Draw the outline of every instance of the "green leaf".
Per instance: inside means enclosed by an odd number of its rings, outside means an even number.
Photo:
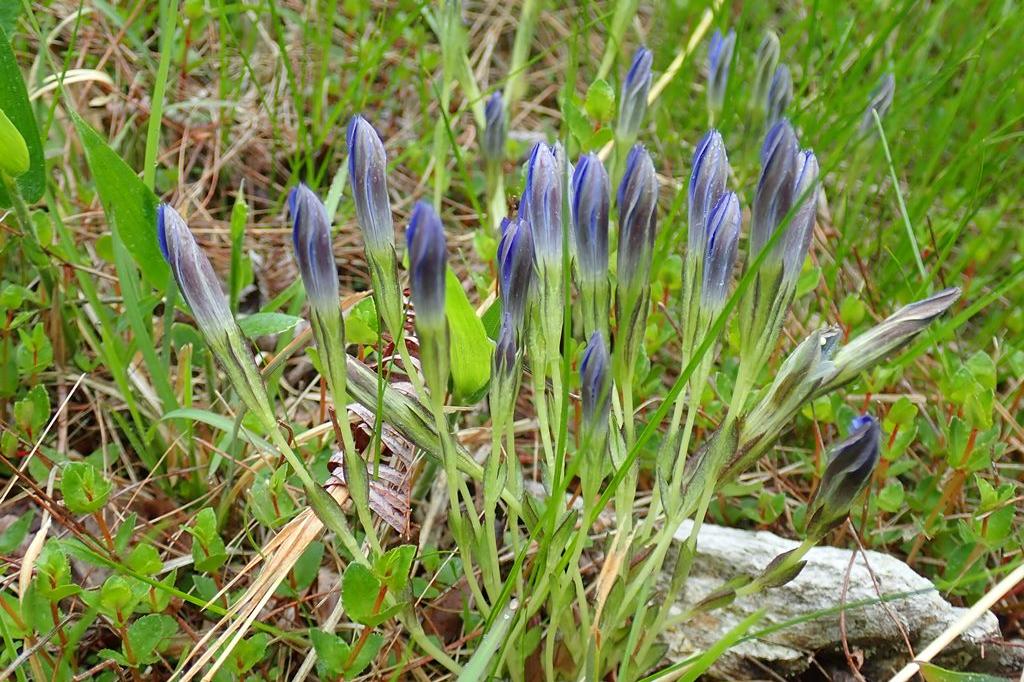
[[[95,512],[105,505],[113,488],[113,484],[103,476],[101,472],[93,466],[85,462],[70,462],[64,466],[60,486],[65,503],[69,510],[76,514],[87,514]]]
[[[177,632],[178,626],[174,618],[161,614],[150,614],[140,618],[128,627],[127,638],[127,643],[130,647],[131,652],[137,664],[148,664],[156,662],[159,658],[159,654],[167,645],[171,637]],[[129,647],[125,645],[124,650],[127,658]]]
[[[591,83],[586,93],[585,107],[587,114],[598,123],[605,123],[610,121],[615,109],[615,93],[612,87],[606,80],[599,78]]]
[[[21,545],[27,535],[35,515],[34,510],[29,509],[0,534],[0,554],[10,554]]]
[[[304,318],[277,312],[260,312],[240,318],[238,322],[243,334],[252,339],[264,336],[279,334],[292,329],[302,322]]]
[[[921,673],[926,682],[1005,682],[1005,678],[991,676],[985,674],[957,672],[945,669],[930,663],[921,664]]]
[[[216,572],[228,559],[225,545],[218,532],[215,511],[208,507],[203,509],[196,515],[192,527],[185,529],[193,536],[192,551],[193,560],[196,569],[205,572]]]
[[[18,2],[6,2],[0,4],[0,28],[9,35],[13,32],[22,9],[22,4]]]
[[[244,679],[243,675],[264,658],[269,640],[268,635],[264,633],[257,633],[242,641],[236,646],[232,656],[234,664],[233,671],[240,679]]]
[[[139,598],[126,578],[115,575],[107,579],[95,597],[95,603],[91,604],[114,621],[118,625],[123,625],[132,613]]]
[[[317,665],[322,677],[337,677],[344,672],[346,663],[350,653],[350,647],[346,642],[336,635],[317,629],[310,629],[310,637],[318,657]]]
[[[352,679],[356,677],[375,659],[381,648],[384,642],[384,638],[380,634],[372,633],[365,640],[361,649],[352,663],[344,671],[346,679]]]
[[[460,281],[449,267],[446,279],[446,316],[449,324],[451,373],[454,386],[455,397],[468,405],[480,399],[488,384],[490,376],[492,345],[488,338],[482,323],[469,301]]]
[[[409,575],[416,553],[416,547],[412,545],[402,545],[388,551],[375,562],[375,571],[377,575],[387,586],[392,593],[398,593],[405,589],[408,582]]]
[[[365,624],[375,616],[375,609],[381,588],[381,581],[364,565],[357,563],[351,563],[345,571],[342,581],[342,600],[345,611],[352,620]]]
[[[29,170],[17,178],[16,182],[25,200],[29,202],[35,202],[42,196],[46,183],[44,154],[37,126],[23,78],[7,36],[6,27],[0,26],[0,108],[24,139],[29,153]],[[13,205],[6,187],[0,182],[0,206],[8,207]],[[20,5],[19,2],[2,4]],[[4,18],[0,16],[0,24]],[[0,10],[1,14],[6,10]]]
[[[229,279],[229,294],[230,308],[233,312],[237,312],[241,291],[245,284],[247,279],[251,279],[251,267],[245,267],[247,261],[243,260],[244,233],[249,211],[247,203],[245,199],[244,184],[238,190],[231,214],[230,224],[231,246],[231,255]]]
[[[168,282],[169,269],[159,249],[156,232],[156,215],[157,197],[95,130],[86,123],[73,111],[68,111],[82,142],[88,164],[109,223],[140,267],[143,277],[156,288],[162,290]]]
[[[129,555],[126,561],[127,566],[139,574],[147,576],[152,576],[160,572],[163,567],[163,563],[156,548],[148,544],[138,544]]]

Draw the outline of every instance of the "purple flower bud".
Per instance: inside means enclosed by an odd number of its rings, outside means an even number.
[[[846,517],[854,500],[868,486],[879,457],[881,445],[881,430],[877,421],[868,414],[853,419],[849,436],[832,447],[819,489],[808,508],[807,534],[812,537],[821,537],[837,525]]]
[[[708,234],[709,215],[725,192],[730,169],[725,147],[720,134],[715,130],[711,130],[699,141],[694,155],[693,166],[688,191],[689,208],[688,213],[688,252],[696,256],[704,253]]]
[[[895,80],[892,73],[886,73],[872,91],[859,128],[862,135],[866,134],[875,129],[874,116],[873,112],[877,112],[879,119],[883,118],[890,108],[894,100]]]
[[[781,49],[779,38],[773,31],[767,31],[757,50],[755,58],[756,70],[753,87],[751,93],[751,101],[760,106],[766,101],[772,79],[779,61]]]
[[[732,59],[736,38],[735,30],[731,30],[724,38],[720,31],[716,30],[711,39],[708,57],[708,66],[709,78],[707,87],[708,105],[710,110],[715,112],[721,111],[724,100],[730,63]]]
[[[293,240],[295,255],[311,307],[323,310],[339,307],[339,289],[336,265],[331,242],[330,226],[324,205],[312,190],[304,184],[298,184],[289,194],[288,205],[293,221]]]
[[[519,359],[519,346],[517,342],[518,334],[509,321],[505,319],[500,326],[493,359],[494,377],[514,378]],[[501,396],[502,400],[508,396]]]
[[[585,154],[579,160],[572,177],[572,221],[575,237],[577,262],[581,275],[589,279],[607,278],[609,268],[608,237],[610,197],[610,182],[604,166],[597,154]]]
[[[491,162],[498,162],[503,161],[507,134],[507,121],[502,93],[499,89],[493,93],[485,104],[485,126],[482,139],[482,151],[484,158]]]
[[[415,309],[417,326],[432,329],[443,328],[445,321],[445,290],[447,258],[445,233],[439,217],[429,203],[419,201],[414,207],[406,233],[409,260],[411,297]]]
[[[818,176],[818,164],[812,152],[799,150],[797,139],[788,121],[783,119],[769,130],[761,154],[762,170],[754,200],[751,224],[751,257],[755,257],[763,249],[791,212],[785,234],[775,242],[768,259],[770,263],[783,265],[786,280],[795,282],[809,247],[815,217]]]
[[[562,255],[562,183],[559,173],[559,164],[553,149],[544,143],[538,143],[533,149],[527,167],[525,187],[518,214],[526,219],[532,229],[538,263],[546,266],[561,267]]]
[[[741,226],[741,213],[738,199],[735,193],[729,192],[722,195],[712,211],[708,221],[708,235],[703,267],[703,279],[701,291],[701,304],[713,310],[719,310],[726,299],[731,275],[738,251],[738,244]]]
[[[768,90],[765,103],[768,125],[773,125],[783,117],[787,108],[793,97],[793,86],[792,79],[789,69],[784,63],[777,67],[772,77]]]
[[[157,211],[158,240],[162,252],[171,269],[182,295],[192,312],[198,328],[205,336],[222,336],[225,331],[236,329],[236,325],[220,283],[205,253],[201,250],[188,226],[177,212],[167,204],[160,204]]]
[[[500,292],[502,299],[503,317],[509,321],[518,338],[522,332],[528,303],[530,298],[534,271],[534,252],[532,232],[528,223],[520,218],[511,221],[505,220],[502,226],[502,235],[498,248],[498,261]]]
[[[620,139],[631,140],[635,139],[638,133],[647,109],[647,100],[652,78],[652,72],[653,54],[646,48],[640,45],[634,54],[631,65],[622,84],[620,96],[618,122],[616,128],[616,132]]]
[[[617,269],[620,291],[624,288],[633,293],[646,284],[649,276],[655,236],[658,182],[652,160],[644,147],[638,144],[631,149],[627,159],[625,172],[618,190],[617,199],[619,222],[619,239]]]
[[[359,114],[352,118],[347,131],[347,144],[349,152],[349,173],[357,217],[368,251],[376,253],[394,246],[394,230],[387,188],[386,169],[386,154],[380,137],[370,124]]]
[[[584,428],[590,436],[602,434],[607,427],[611,395],[611,382],[609,368],[609,356],[605,340],[601,332],[595,331],[590,337],[580,365],[582,414]]]

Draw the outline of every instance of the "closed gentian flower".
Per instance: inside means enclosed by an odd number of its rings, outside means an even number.
[[[735,46],[736,36],[734,29],[724,36],[717,29],[711,38],[708,57],[708,82],[707,89],[708,107],[712,114],[716,114],[722,110],[727,85],[729,68]]]
[[[379,314],[393,337],[397,339],[403,332],[404,320],[403,303],[398,281],[398,266],[394,243],[394,229],[388,194],[386,176],[386,155],[380,136],[363,117],[356,115],[350,122],[347,132],[347,142],[349,153],[349,173],[358,222],[363,236],[375,302]]]
[[[771,81],[778,65],[781,50],[779,38],[773,31],[767,31],[759,46],[755,56],[755,75],[751,95],[751,100],[757,108],[762,107],[766,101]]]
[[[561,268],[562,256],[562,185],[559,173],[559,165],[553,149],[544,143],[538,143],[533,149],[527,167],[525,187],[518,213],[528,221],[533,232],[534,242],[538,262],[541,266]]]
[[[819,539],[838,525],[847,515],[854,500],[868,486],[879,457],[881,445],[881,430],[877,421],[871,415],[864,415],[854,419],[851,425],[851,431],[847,438],[834,445],[829,453],[828,462],[818,490],[807,511],[807,535]]]
[[[647,100],[652,78],[652,70],[653,56],[650,50],[641,45],[635,52],[629,69],[622,84],[619,102],[619,112],[616,132],[619,138],[631,143],[637,136],[647,109]]]
[[[344,324],[340,309],[337,269],[332,247],[330,227],[325,207],[313,191],[303,183],[290,191],[288,203],[293,222],[293,242],[300,273],[310,306],[311,327],[324,367],[324,373],[336,404],[346,404],[346,364]]]
[[[447,261],[446,240],[441,220],[430,204],[420,201],[414,207],[406,234],[409,257],[411,298],[415,307],[417,327],[425,325],[435,329],[444,325],[445,282]]]
[[[318,310],[339,309],[339,291],[336,265],[331,242],[330,226],[324,205],[312,190],[303,183],[290,190],[288,201],[289,209],[293,222],[293,243],[300,273],[311,307]]]
[[[656,210],[658,191],[658,184],[652,160],[644,147],[638,144],[633,147],[627,158],[625,173],[618,189],[617,199],[619,222],[619,238],[617,272],[620,290],[625,287],[632,292],[648,283],[656,228]]]
[[[781,245],[784,278],[791,284],[795,284],[807,255],[812,237],[817,207],[817,194],[819,169],[816,157],[812,151],[803,150],[798,153],[794,170],[795,178],[792,193],[792,202],[796,205]]]
[[[741,226],[741,216],[738,198],[732,191],[723,194],[709,216],[707,241],[702,273],[703,277],[700,298],[702,307],[714,311],[721,310],[727,296],[730,278],[736,260]]]
[[[579,283],[584,332],[588,336],[598,330],[606,333],[609,310],[609,247],[608,243],[610,196],[610,182],[604,166],[597,154],[585,154],[579,160],[572,176],[571,207],[572,223],[575,247],[576,270]]]
[[[785,111],[793,97],[793,85],[790,70],[785,64],[781,64],[776,69],[771,79],[765,101],[765,109],[769,127],[773,125],[785,115]]]
[[[865,135],[875,129],[874,113],[878,114],[879,119],[883,118],[891,107],[894,98],[895,82],[893,73],[886,73],[872,91],[859,128],[861,134]]]
[[[512,376],[515,371],[519,361],[519,343],[517,343],[517,332],[506,318],[500,325],[493,360],[494,376]]]
[[[725,147],[721,136],[717,130],[711,130],[700,140],[695,151],[691,176],[688,188],[688,253],[697,258],[704,254],[708,231],[708,219],[711,211],[725,193],[730,169]]]
[[[835,370],[818,391],[818,395],[831,391],[847,383],[885,357],[894,353],[904,346],[933,320],[943,313],[959,299],[962,291],[958,288],[948,288],[924,299],[907,305],[866,332],[856,337],[836,352],[834,360]]]
[[[499,163],[503,160],[507,133],[507,120],[502,92],[498,90],[489,97],[485,105],[485,126],[482,141],[482,150],[484,158],[490,163]]]
[[[233,316],[219,281],[208,259],[196,242],[192,233],[180,215],[168,205],[162,203],[157,210],[158,242],[163,255],[169,265],[183,297],[191,310],[197,326],[213,354],[225,369],[233,386],[247,407],[266,424],[274,425],[274,418],[263,383],[249,349]]]
[[[439,217],[430,204],[420,201],[414,207],[406,233],[409,261],[411,297],[416,315],[416,329],[419,336],[421,365],[436,409],[440,409],[447,385],[449,369],[448,328],[445,313],[445,290],[447,271],[447,255],[445,234]]]
[[[611,395],[611,377],[609,369],[609,355],[604,337],[601,332],[594,332],[590,337],[580,365],[582,416],[582,422],[586,438],[602,438],[607,429]]]
[[[502,302],[502,310],[503,318],[509,321],[518,341],[521,336],[533,284],[534,272],[534,252],[532,232],[528,223],[520,218],[503,222],[502,235],[498,248],[499,285]]]

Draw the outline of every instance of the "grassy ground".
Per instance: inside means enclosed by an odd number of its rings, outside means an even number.
[[[354,112],[368,116],[386,141],[395,223],[404,229],[414,201],[436,192],[435,122],[443,120],[454,149],[444,160],[442,212],[452,260],[473,306],[485,303],[493,287],[493,239],[481,228],[486,201],[471,102],[458,87],[448,112],[438,106],[442,52],[421,3],[188,1],[184,3],[10,1],[0,11],[28,89],[46,157],[45,192],[31,206],[39,244],[25,237],[14,213],[1,213],[0,266],[3,455],[26,475],[1,497],[3,601],[11,611],[20,594],[18,571],[44,516],[52,537],[90,537],[116,546],[125,563],[99,570],[78,554],[65,566],[47,550],[38,565],[94,593],[111,573],[166,581],[191,597],[152,590],[134,612],[170,615],[167,646],[151,662],[155,677],[166,676],[212,618],[199,609],[301,505],[279,482],[249,470],[255,454],[221,430],[184,419],[163,422],[171,404],[232,416],[237,408],[207,353],[180,350],[200,347],[188,322],[165,312],[162,287],[110,230],[141,231],[110,220],[118,177],[100,178],[73,115],[78,114],[157,195],[185,214],[221,275],[236,278],[239,312],[302,313],[285,206],[286,191],[300,179],[337,200],[335,248],[345,293],[364,291],[369,278],[345,180],[344,126]],[[826,199],[784,337],[785,351],[826,322],[853,336],[901,306],[948,285],[964,289],[958,305],[897,360],[808,407],[775,453],[717,495],[709,510],[713,521],[794,535],[821,470],[821,453],[856,412],[868,408],[883,418],[888,442],[867,503],[853,515],[865,545],[905,558],[955,601],[970,603],[1024,560],[1024,342],[1024,206],[1020,197],[1024,15],[1014,3],[914,2],[728,4],[715,10],[713,27],[737,29],[738,40],[719,128],[726,141],[744,207],[752,200],[763,128],[749,102],[754,51],[768,27],[777,31],[795,83],[789,117],[821,161]],[[506,184],[511,195],[522,190],[520,164],[537,135],[571,137],[571,154],[593,142],[610,121],[590,102],[615,4],[542,5],[520,99],[511,111]],[[704,41],[652,106],[642,133],[662,180],[654,307],[647,335],[649,363],[637,382],[642,421],[679,372],[675,322],[686,220],[685,187],[695,143],[708,127]],[[283,585],[226,677],[274,679],[298,668],[308,647],[307,632],[330,613],[344,561],[330,544],[315,543]],[[146,661],[121,647],[135,621],[70,588],[59,610],[3,619],[7,666],[20,639],[42,653],[18,677],[37,676],[62,655],[75,671],[114,672],[98,651]],[[702,2],[641,3],[606,78],[615,92],[635,44],[649,45],[659,75],[683,48],[708,6]],[[470,64],[482,93],[505,86],[520,10],[499,2],[471,2],[462,9]],[[302,429],[324,422],[319,381],[302,352],[270,376],[282,414]],[[112,484],[109,503],[99,513],[72,514],[60,503],[59,464],[85,458]],[[388,644],[372,665],[377,674],[429,678],[441,669],[396,626],[384,629]],[[445,639],[475,650],[480,632],[435,587],[423,592],[422,608]],[[734,324],[696,429],[702,435],[720,421],[736,368],[737,333]],[[871,91],[886,72],[895,75],[895,103],[881,121],[885,136],[857,134]],[[1024,634],[1024,606],[1018,589],[995,607],[1006,635]],[[467,443],[486,445],[487,413],[476,407],[466,415]],[[268,358],[288,345],[295,330],[259,340]],[[376,339],[368,319],[355,355],[370,355]],[[434,514],[427,497],[412,506],[416,523]],[[524,433],[532,429],[530,402],[524,399],[519,415]],[[446,571],[439,558],[424,558],[425,576]],[[197,543],[223,557],[203,565]],[[321,473],[328,453],[307,449]],[[844,530],[828,541],[853,546]],[[641,459],[649,467],[656,444]],[[217,516],[196,520],[205,507]]]

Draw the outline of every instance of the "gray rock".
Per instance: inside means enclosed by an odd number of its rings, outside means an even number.
[[[869,680],[884,679],[909,660],[906,639],[916,652],[924,647],[964,612],[945,601],[932,583],[897,559],[877,552],[856,553],[846,589],[844,583],[853,552],[843,549],[819,546],[806,554],[807,564],[798,577],[787,584],[735,602],[727,607],[699,615],[665,634],[669,660],[680,660],[711,645],[749,614],[765,606],[767,613],[754,629],[760,630],[823,611],[832,611],[735,646],[711,669],[712,678],[734,680],[769,679],[801,673],[811,667],[840,670],[848,668],[841,646],[839,606],[847,603],[845,630],[851,652],[865,660],[861,673]],[[700,601],[735,576],[758,574],[774,557],[800,544],[766,532],[745,531],[705,524],[699,532],[696,559],[684,592],[676,605],[677,613]],[[1019,674],[1024,662],[1024,648],[1002,645],[996,617],[988,612],[945,651],[941,660],[958,670],[972,669]],[[693,526],[688,520],[676,531],[675,539],[682,544]],[[879,595],[895,598],[879,604]]]

